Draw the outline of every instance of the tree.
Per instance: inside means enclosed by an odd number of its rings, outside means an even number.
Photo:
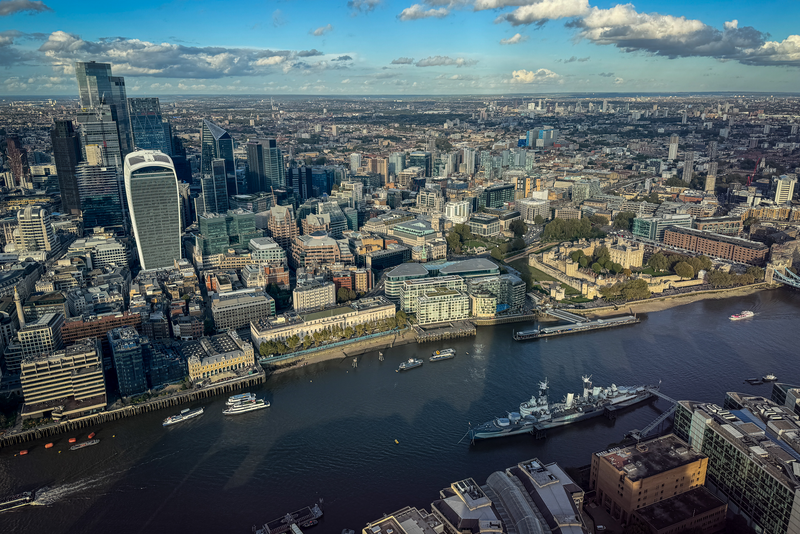
[[[355,328],[356,333],[358,337],[360,337],[364,336],[365,332],[365,328],[364,324],[357,324]]]
[[[396,314],[395,316],[397,323],[398,327],[402,327],[405,326],[408,321],[408,317],[407,315],[403,310],[399,310]]]
[[[295,350],[298,345],[300,344],[300,340],[298,336],[296,334],[287,339],[286,343],[289,348],[293,350]]]
[[[342,287],[338,289],[337,294],[337,299],[339,303],[343,303],[348,301],[349,299],[349,292],[347,288]]]
[[[615,274],[619,274],[620,273],[623,271],[623,268],[621,264],[617,263],[613,263],[611,269]]]
[[[358,297],[357,296],[354,290],[352,289],[348,289],[348,300],[354,300]]]
[[[351,338],[353,335],[355,331],[354,330],[352,327],[349,326],[345,328],[344,333],[344,334],[346,338]]]
[[[665,271],[668,267],[669,263],[667,259],[664,255],[660,253],[656,253],[649,258],[647,265],[657,272]]]
[[[632,222],[636,215],[634,212],[619,212],[614,218],[614,227],[618,229],[627,230],[631,230]]]
[[[313,340],[311,336],[307,335],[303,338],[303,341],[302,343],[304,348],[307,349],[313,344]]]
[[[524,239],[520,238],[522,237],[517,237],[511,242],[511,246],[512,250],[520,250],[524,249],[526,245]]]
[[[461,238],[456,232],[452,231],[446,235],[446,240],[448,244],[448,248],[454,253],[459,254],[461,253]]]
[[[581,256],[579,260],[579,263],[582,268],[586,268],[589,264],[590,259],[587,256],[583,255],[585,256]]]
[[[675,265],[674,269],[675,273],[683,279],[689,279],[693,277],[695,273],[693,268],[688,262],[682,261]]]
[[[761,222],[758,218],[752,217],[748,217],[742,223],[744,227],[749,229],[752,225],[757,225]]]
[[[542,225],[545,223],[545,219],[540,214],[536,214],[534,218],[534,224],[538,225]]]
[[[764,270],[755,266],[747,267],[746,274],[752,276],[754,280],[759,282],[764,280]]]
[[[499,261],[503,261],[504,255],[502,251],[501,251],[499,247],[495,247],[490,251],[490,255],[495,259]]]
[[[598,263],[593,263],[591,268],[596,274],[600,274],[601,273],[603,269],[602,266]]]
[[[515,235],[517,237],[524,236],[527,232],[527,225],[520,219],[514,219],[509,226],[509,228]]]
[[[581,250],[575,250],[577,251],[573,251],[570,255],[570,258],[575,262],[579,262],[580,260],[584,255],[583,251]]]
[[[608,225],[609,222],[607,217],[606,217],[602,215],[596,214],[589,217],[590,222],[595,225],[602,226]]]
[[[627,268],[624,268],[622,272],[626,277],[630,277],[632,276],[632,272],[631,269]]]
[[[610,252],[607,247],[601,246],[595,250],[593,255],[596,261],[602,265],[606,263],[606,262],[610,260]]]

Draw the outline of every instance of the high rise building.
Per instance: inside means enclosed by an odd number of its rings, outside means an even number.
[[[119,392],[122,397],[128,397],[144,393],[147,389],[147,385],[143,347],[141,337],[133,327],[122,327],[111,330],[107,334],[112,352],[115,370],[118,381]]]
[[[677,155],[679,142],[679,135],[671,135],[670,140],[668,156],[668,160],[673,160],[677,159]]]
[[[50,133],[61,198],[61,208],[63,212],[75,214],[79,213],[81,207],[76,174],[76,168],[82,158],[79,137],[71,121],[60,120],[55,122]]]
[[[262,139],[248,142],[246,147],[248,167],[247,181],[248,193],[253,193],[265,191],[269,191],[272,186],[277,188],[286,186],[286,173],[284,165],[282,152],[277,146],[276,139]]]
[[[255,222],[255,214],[249,211],[241,209],[235,209],[222,214],[206,213],[198,217],[198,225],[201,233],[197,236],[198,248],[203,255],[215,255],[225,253],[230,247],[241,248],[246,248],[251,239],[262,237],[262,232],[256,229]]]
[[[133,144],[137,150],[157,150],[172,157],[172,136],[169,122],[163,119],[158,98],[128,98],[128,106]]]
[[[693,176],[694,168],[694,151],[686,151],[684,159],[684,165],[683,170],[682,179],[686,184],[690,183]]]
[[[124,223],[124,214],[122,186],[118,169],[112,166],[108,167],[84,163],[80,163],[77,167],[75,172],[84,224],[84,228],[103,227],[122,227]]]
[[[121,155],[118,165],[122,166],[122,158],[134,149],[130,131],[127,102],[124,78],[112,76],[111,64],[91,62],[76,62],[75,69],[79,90],[81,106],[84,110],[100,108],[107,105],[115,112]]]
[[[115,108],[111,106],[99,106],[94,108],[84,109],[77,114],[77,121],[80,128],[79,132],[83,159],[87,159],[87,146],[100,146],[102,160],[100,164],[104,166],[110,166],[123,167],[124,153],[120,139],[118,128],[120,122]]]
[[[411,152],[408,157],[408,167],[420,167],[423,171],[423,177],[432,177],[432,156],[431,152]]]
[[[308,199],[313,197],[313,184],[312,171],[311,167],[301,166],[288,169],[287,182],[287,188],[293,192],[298,202],[304,202]]]
[[[15,186],[22,187],[30,187],[31,177],[31,171],[28,163],[27,150],[22,146],[18,135],[11,134],[6,137],[7,147],[7,153],[10,167]]]
[[[299,235],[299,229],[294,217],[294,209],[290,206],[272,206],[269,211],[267,223],[267,229],[269,236],[280,246],[288,252],[295,237]]]
[[[706,192],[713,193],[715,190],[718,166],[718,162],[710,162],[704,189]]]
[[[713,161],[717,158],[718,152],[718,142],[716,141],[710,141],[708,144],[708,156],[711,161]]]
[[[353,173],[357,172],[361,164],[362,156],[358,153],[354,153],[350,155],[350,169]]]
[[[180,201],[177,180],[171,159],[163,153],[152,151],[138,151],[126,156],[124,172],[125,188],[130,216],[142,270],[174,267],[174,260],[181,258],[181,240]]]
[[[54,231],[50,219],[50,214],[44,207],[38,206],[28,206],[23,209],[17,211],[17,215],[18,235],[14,237],[17,245],[24,250],[29,251],[45,251],[49,253],[55,250],[57,247]]]
[[[398,174],[405,169],[405,153],[400,152],[396,152],[389,155],[388,173],[396,176]]]
[[[203,173],[201,179],[201,194],[203,209],[197,214],[204,213],[225,213],[229,207],[229,200],[227,180],[227,165],[225,159],[213,159],[208,173]]]
[[[225,161],[225,167],[227,190],[228,195],[234,195],[237,193],[236,188],[234,155],[234,145],[233,140],[229,133],[220,127],[206,119],[204,119],[201,125],[201,174],[204,176],[212,173],[212,164],[214,160],[221,159]]]
[[[792,199],[797,181],[796,175],[781,175],[776,181],[776,185],[775,204],[785,204],[791,201]]]

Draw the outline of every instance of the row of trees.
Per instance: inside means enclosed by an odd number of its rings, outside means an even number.
[[[600,289],[601,296],[607,300],[617,300],[621,299],[627,301],[650,299],[651,292],[646,281],[642,279],[637,279],[618,283],[612,286],[607,286]]]
[[[518,236],[517,238],[502,244],[496,247],[491,250],[491,256],[498,261],[502,261],[507,253],[524,249],[526,246],[525,240]]]
[[[542,241],[571,241],[584,238],[588,238],[605,237],[604,233],[593,227],[589,218],[583,218],[579,219],[554,219],[545,225],[542,235]]]
[[[583,268],[590,267],[596,274],[600,274],[605,270],[617,274],[625,272],[628,277],[631,273],[629,269],[624,269],[622,265],[611,261],[609,250],[604,245],[596,249],[591,257],[586,255],[582,250],[573,251],[570,256],[572,260],[576,262]]]
[[[381,321],[374,321],[352,327],[343,328],[337,325],[307,335],[301,340],[298,335],[294,335],[284,341],[276,340],[263,342],[259,347],[259,354],[264,357],[277,354],[281,355],[290,353],[300,348],[309,349],[314,345],[319,346],[328,342],[359,337],[369,334],[388,331],[406,325],[409,317],[402,310],[397,312],[395,316]]]
[[[473,239],[473,236],[467,224],[456,224],[446,236],[446,240],[448,244],[448,248],[454,253],[459,254],[462,252],[462,248],[464,244]]]
[[[356,299],[357,295],[355,291],[349,288],[342,287],[337,290],[337,301],[340,303],[348,302]]]
[[[706,278],[707,282],[713,287],[735,287],[753,284],[764,280],[764,272],[761,268],[753,266],[748,268],[744,274],[728,273],[716,270],[709,272]]]
[[[614,218],[614,228],[625,230],[631,230],[634,218],[636,218],[636,212],[619,212]]]
[[[651,256],[646,264],[656,272],[673,272],[683,278],[691,278],[701,270],[709,271],[712,267],[712,263],[711,259],[703,255],[694,257],[677,254],[664,254],[659,252]]]

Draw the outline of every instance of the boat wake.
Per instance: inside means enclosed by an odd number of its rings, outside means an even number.
[[[48,506],[53,504],[79,492],[85,492],[87,488],[97,487],[98,483],[110,478],[115,474],[113,472],[105,475],[94,477],[71,483],[55,486],[48,486],[41,489],[36,492],[35,500],[30,505]]]

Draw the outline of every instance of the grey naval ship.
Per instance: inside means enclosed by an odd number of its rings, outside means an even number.
[[[498,417],[469,430],[468,434],[472,442],[480,440],[509,436],[525,433],[537,433],[547,429],[562,426],[601,415],[608,409],[623,408],[640,403],[654,396],[652,390],[657,390],[659,386],[617,386],[613,384],[609,387],[597,387],[592,385],[591,376],[583,376],[583,395],[568,393],[561,403],[550,403],[548,397],[549,385],[547,379],[539,383],[539,394],[521,404],[518,411],[508,413],[506,417]]]

